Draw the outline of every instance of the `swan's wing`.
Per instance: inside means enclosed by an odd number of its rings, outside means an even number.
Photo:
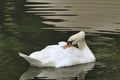
[[[19,52],[19,56],[23,58],[28,61],[31,66],[43,67],[41,66],[43,66],[41,62],[38,60],[27,55],[20,53]]]

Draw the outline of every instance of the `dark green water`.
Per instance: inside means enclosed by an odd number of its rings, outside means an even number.
[[[77,0],[77,2],[67,2],[69,0],[59,2],[59,0],[57,4],[55,0],[44,0],[46,1],[41,0],[43,2],[38,2],[39,1],[35,0],[36,2],[29,2],[33,0],[24,1],[26,0],[0,0],[0,80],[51,80],[49,79],[56,80],[110,80],[120,80],[120,25],[119,27],[120,19],[120,5],[119,7],[120,1],[118,0],[109,0],[104,1],[92,0],[89,1]],[[86,35],[87,33],[86,40],[89,46],[95,55],[97,60],[95,64],[95,67],[93,63],[81,65],[73,66],[72,67],[56,69],[52,68],[32,68],[34,67],[29,68],[29,64],[23,59],[19,57],[18,52],[23,52],[21,53],[29,54],[32,52],[37,51],[42,49],[46,46],[51,44],[55,44],[60,41],[66,41],[69,36],[82,30],[86,31]],[[77,4],[76,5],[80,4],[82,5],[76,6],[75,7],[75,3]],[[37,8],[37,10],[35,9],[31,9],[33,8]],[[48,11],[46,12],[40,12],[42,11]],[[34,12],[35,11],[41,11],[39,12]],[[39,5],[37,6],[32,6],[34,5]],[[29,11],[33,11],[33,12],[29,12]],[[68,12],[64,12],[64,11],[68,11]],[[40,6],[43,5],[45,6]],[[54,12],[49,12],[52,11]]]

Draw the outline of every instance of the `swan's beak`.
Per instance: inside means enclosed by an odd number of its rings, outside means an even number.
[[[72,42],[67,42],[67,43],[64,47],[64,48],[68,48],[72,46]]]

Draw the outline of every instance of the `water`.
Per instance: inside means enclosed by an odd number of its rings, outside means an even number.
[[[85,76],[87,71],[92,69],[94,67],[94,63],[90,63],[88,64],[80,65],[69,67],[54,69],[56,68],[40,68],[30,67],[29,70],[26,71],[20,78],[20,80],[25,80],[34,79],[43,80],[41,79],[50,80],[72,80],[79,79],[77,80],[83,79],[81,80],[85,79]]]
[[[74,1],[70,0],[28,0],[27,1],[23,0],[1,0],[0,3],[1,3],[0,8],[0,76],[0,80],[57,80],[110,80],[120,80],[120,53],[119,55],[120,49],[120,26],[119,28],[120,21],[120,1],[118,0],[82,0],[78,0]],[[30,67],[29,69],[29,64],[23,59],[18,56],[18,52],[23,52],[21,53],[29,54],[32,52],[43,49],[46,46],[51,44],[55,44],[59,41],[66,41],[69,36],[82,30],[86,31],[86,35],[87,33],[86,40],[89,46],[95,55],[97,60],[95,63],[96,64],[92,63],[82,65],[78,65],[70,67],[61,68],[57,69],[53,68],[38,68]]]

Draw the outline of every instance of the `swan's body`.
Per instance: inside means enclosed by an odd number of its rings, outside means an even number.
[[[85,41],[85,34],[82,30],[82,32],[80,32],[72,36],[68,39],[68,41],[72,42],[73,45],[75,44],[79,44],[78,45],[79,48],[74,47],[74,46],[72,46],[68,48],[64,49],[63,46],[66,45],[66,42],[61,42],[57,45],[54,45],[48,46],[44,49],[40,51],[37,51],[32,53],[28,56],[21,53],[19,55],[27,60],[32,66],[45,67],[50,67],[48,66],[55,67],[60,67],[69,66],[73,65],[86,63],[90,62],[94,62],[95,60],[95,58],[93,54],[87,45]]]

